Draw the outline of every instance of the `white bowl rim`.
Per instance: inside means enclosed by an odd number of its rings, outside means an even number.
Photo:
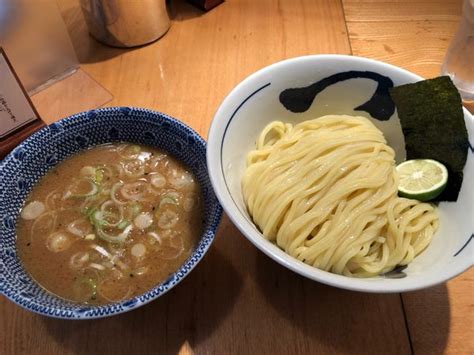
[[[217,141],[215,137],[222,120],[217,119],[228,105],[233,101],[233,95],[254,80],[268,72],[292,62],[296,63],[311,60],[344,60],[372,65],[380,66],[399,73],[403,76],[414,81],[424,80],[424,78],[405,69],[373,59],[357,56],[338,54],[315,54],[289,58],[264,67],[249,75],[230,91],[219,106],[215,113],[208,132],[207,160],[210,180],[216,195],[221,205],[233,223],[248,240],[262,252],[280,264],[293,271],[312,280],[328,285],[349,290],[372,293],[393,293],[413,291],[430,287],[443,283],[457,276],[474,265],[474,258],[465,258],[451,267],[448,272],[436,277],[428,277],[414,282],[408,278],[401,279],[359,278],[353,278],[324,271],[306,264],[292,257],[276,246],[271,244],[256,231],[255,225],[250,226],[239,210],[225,184],[220,157],[223,140],[225,136],[226,127],[223,134],[222,140]],[[464,116],[474,121],[473,116],[463,107]],[[390,282],[379,282],[385,280]],[[229,125],[230,120],[225,124]]]

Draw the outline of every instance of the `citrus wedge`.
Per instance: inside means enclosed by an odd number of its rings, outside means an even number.
[[[429,159],[415,159],[403,162],[396,167],[399,177],[399,196],[422,201],[429,201],[440,195],[446,187],[448,179],[448,171],[444,165],[437,161]]]

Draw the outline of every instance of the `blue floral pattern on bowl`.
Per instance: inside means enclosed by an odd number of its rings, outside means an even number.
[[[70,319],[82,319],[99,318],[121,313],[137,308],[163,295],[183,279],[197,264],[203,257],[213,241],[223,211],[214,194],[208,175],[206,160],[206,143],[196,132],[182,123],[166,115],[151,110],[126,107],[100,109],[77,114],[55,123],[37,132],[22,143],[0,163],[0,242],[0,292],[12,301],[28,310],[52,317]],[[165,281],[142,295],[117,303],[100,306],[78,304],[63,300],[49,293],[36,284],[24,270],[16,254],[16,239],[15,226],[18,213],[32,187],[50,168],[74,153],[96,145],[107,143],[112,141],[124,141],[155,146],[168,152],[192,169],[202,188],[204,200],[204,230],[196,249],[180,268]]]

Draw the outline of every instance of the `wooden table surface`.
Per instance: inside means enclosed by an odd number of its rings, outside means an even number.
[[[473,308],[474,270],[469,271],[445,284],[425,290],[403,294],[367,294],[341,290],[310,281],[287,270],[261,253],[247,241],[224,215],[215,242],[204,259],[180,285],[156,301],[130,313],[94,321],[67,321],[51,319],[27,312],[4,298],[0,299],[0,354],[90,354],[94,353],[131,354],[161,353],[232,354],[342,353],[361,354],[433,354],[437,353],[474,354]],[[207,14],[180,0],[171,0],[172,27],[164,37],[151,45],[128,50],[105,47],[89,37],[76,0],[60,0],[59,4],[65,19],[83,71],[107,90],[90,91],[76,85],[65,85],[61,90],[45,91],[33,97],[40,112],[50,122],[70,113],[72,100],[77,97],[95,104],[140,106],[162,111],[187,123],[205,137],[216,108],[230,90],[249,74],[273,62],[300,55],[323,53],[353,54],[379,59],[405,68],[426,77],[437,76],[446,49],[457,27],[461,11],[461,0],[228,0]]]

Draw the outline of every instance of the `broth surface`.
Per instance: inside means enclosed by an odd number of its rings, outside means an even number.
[[[18,218],[17,229],[17,248],[19,257],[27,271],[43,288],[67,300],[83,303],[102,304],[124,300],[143,293],[163,281],[180,267],[195,247],[202,231],[202,199],[200,189],[194,176],[176,159],[154,148],[129,144],[107,144],[77,154],[60,163],[43,177],[32,190]]]

